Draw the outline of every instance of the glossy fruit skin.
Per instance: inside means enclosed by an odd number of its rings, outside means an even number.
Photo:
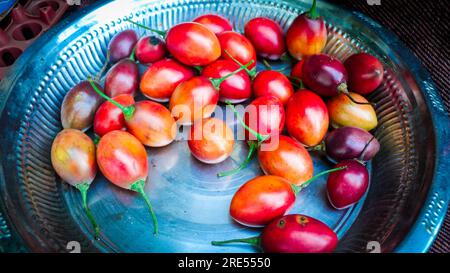
[[[295,201],[295,195],[291,187],[290,182],[283,178],[276,176],[266,175],[264,176],[259,176],[248,181],[240,187],[233,197],[230,206],[230,216],[236,221],[241,224],[252,227],[258,227],[263,226],[284,215],[286,211],[291,208]]]
[[[287,130],[290,136],[307,146],[314,146],[320,143],[325,136],[327,132],[329,124],[329,116],[326,104],[323,102],[322,98],[313,92],[306,89],[303,89],[296,92],[289,101],[286,108],[286,124]]]
[[[108,47],[108,51],[110,56],[110,62],[114,63],[122,59],[127,58],[131,55],[133,49],[138,40],[138,36],[135,31],[131,30],[125,30],[115,35],[110,42]]]
[[[245,35],[250,41],[254,46],[258,55],[264,58],[271,60],[278,60],[286,51],[286,47],[284,38],[283,31],[278,23],[268,18],[260,17],[255,18],[247,22],[244,28]]]
[[[209,164],[216,164],[221,162],[228,158],[233,151],[234,139],[234,134],[230,127],[224,121],[214,118],[207,118],[209,119],[200,120],[193,124],[190,131],[190,136],[188,142],[189,149],[194,157],[203,162]]]
[[[383,67],[379,60],[373,56],[369,54],[365,53],[358,53],[350,56],[344,63],[346,69],[348,74],[348,86],[350,91],[363,95],[367,95],[373,92],[381,83],[383,79],[384,71]]]
[[[243,65],[248,63],[253,60],[254,62],[247,67],[250,69],[256,67],[256,62],[257,62],[255,49],[251,42],[243,35],[239,33],[231,31],[226,31],[217,35],[221,46],[221,58],[225,59],[232,60],[225,52],[226,51],[234,58],[238,61]]]
[[[337,209],[344,209],[358,202],[363,196],[368,189],[369,181],[369,175],[366,167],[362,164],[355,160],[345,160],[336,165],[335,167],[339,167],[346,166],[346,169],[336,172],[330,174],[327,180],[327,190],[328,198],[333,207]]]
[[[191,79],[195,74],[191,68],[180,63],[172,59],[163,59],[152,64],[143,74],[140,84],[140,90],[146,97],[159,102],[165,102],[169,100],[176,87],[182,82]]]
[[[223,81],[220,86],[219,99],[220,101],[224,102],[228,100],[233,103],[238,103],[246,100],[251,97],[252,91],[251,86],[251,82],[250,78],[245,70],[239,72]],[[220,59],[216,61],[203,68],[201,74],[206,77],[213,78],[220,78],[225,76],[239,69],[240,67],[238,64],[230,60],[220,60]]]
[[[302,67],[302,78],[305,85],[315,92],[322,96],[335,96],[340,93],[339,88],[341,84],[346,84],[347,80],[347,73],[343,64],[337,59],[325,54],[316,54],[318,55],[313,55],[306,58]]]
[[[330,116],[330,121],[331,125],[335,128],[346,126],[352,126],[360,128],[369,131],[375,128],[378,122],[375,110],[371,105],[366,105],[356,104],[351,101],[345,94],[340,94],[336,96],[331,98],[327,102],[328,111]],[[355,101],[367,103],[368,102],[365,98],[360,95],[356,93],[350,92],[350,95]]]
[[[199,23],[203,25],[209,29],[215,34],[219,34],[225,31],[230,31],[232,30],[232,26],[230,22],[225,18],[221,16],[214,14],[206,14],[198,17],[193,20],[193,22]]]
[[[303,59],[299,61],[292,67],[290,75],[293,77],[297,78],[301,80],[302,80],[303,71],[303,67],[304,61]]]
[[[67,129],[70,128],[85,131],[91,127],[93,123],[95,112],[104,100],[97,94],[88,81],[82,81],[73,87],[64,97],[61,108],[61,120],[63,128]],[[101,86],[96,82],[96,86],[101,90]]]
[[[106,101],[99,107],[95,115],[94,120],[93,130],[98,136],[102,136],[111,131],[118,130],[122,130],[126,129],[126,124],[123,113],[119,108],[112,103],[108,101]],[[123,94],[113,98],[115,101],[124,106],[132,106],[135,102],[133,96],[127,94]]]
[[[290,81],[285,75],[280,72],[272,70],[266,70],[258,73],[254,79],[252,87],[253,91],[255,97],[259,97],[269,95],[279,98],[283,105],[286,105],[289,99],[294,93],[294,89]]]
[[[305,215],[295,214],[289,214],[273,221],[264,228],[261,237],[261,246],[265,252],[272,253],[330,253],[334,251],[338,243],[338,238],[334,231],[322,222],[314,218]]]
[[[66,182],[73,186],[84,183],[91,184],[96,175],[97,169],[94,142],[85,134],[82,131],[74,129],[64,129],[56,136],[52,144],[51,151],[51,161],[56,173]]]
[[[204,26],[198,23],[190,22],[185,22],[174,26],[167,32],[166,39],[167,50],[180,62],[192,66],[203,66],[213,62],[219,58],[221,54],[221,49],[219,41],[214,33]]]
[[[128,131],[134,136],[143,144],[150,147],[162,147],[168,145],[175,139],[177,130],[176,123],[169,110],[164,106],[156,102],[145,100],[135,103],[135,111],[133,115],[126,123]]]
[[[136,58],[139,62],[143,64],[147,64],[155,62],[161,60],[166,56],[167,52],[166,46],[164,41],[160,38],[156,36],[147,36],[139,39],[136,45],[135,54]]]
[[[295,59],[300,60],[307,56],[308,56],[320,53],[324,48],[326,44],[327,40],[327,30],[323,18],[313,19],[309,18],[306,14],[301,14],[294,20],[286,33],[286,42],[287,48],[290,53]]]
[[[263,135],[278,136],[284,128],[285,120],[285,111],[283,106],[281,102],[277,97],[273,96],[263,96],[257,98],[250,103],[246,108],[244,116],[244,120],[245,124],[255,131]],[[257,140],[255,136],[251,134],[246,131],[246,135],[247,139],[252,140]]]
[[[294,184],[299,185],[305,182],[313,176],[313,162],[307,150],[297,141],[287,136],[281,135],[280,134],[278,142],[278,147],[274,150],[267,151],[262,149],[258,149],[258,157],[261,168],[266,175],[273,175],[282,177]]]
[[[198,120],[210,117],[214,111],[219,99],[219,91],[214,88],[209,78],[202,76],[197,76],[179,84],[174,91],[169,102],[169,108],[178,124],[184,125],[188,125]]]
[[[139,70],[137,64],[133,61],[129,59],[122,59],[113,66],[110,69],[107,73],[105,79],[105,94],[110,97],[115,97],[122,94],[127,94],[135,96],[139,83]]]
[[[144,179],[145,180],[148,174],[148,170],[147,153],[142,143],[136,138],[128,132],[116,130],[108,133],[101,138],[97,146],[97,160],[99,168],[103,174],[109,181],[118,186],[125,189],[129,189],[134,182]]]
[[[368,132],[362,129],[355,127],[347,126],[345,127],[337,128],[328,134],[325,139],[326,154],[332,159],[337,162],[349,159],[355,159],[361,156],[360,160],[365,161],[371,160],[378,152],[380,148],[379,142]],[[366,149],[367,142],[369,143]],[[364,154],[362,155],[363,150]]]

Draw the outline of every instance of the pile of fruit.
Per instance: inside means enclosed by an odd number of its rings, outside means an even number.
[[[318,177],[329,174],[327,181],[328,198],[333,208],[342,209],[354,205],[364,196],[369,184],[369,175],[365,163],[374,157],[381,146],[369,131],[377,127],[377,119],[373,104],[364,97],[379,86],[383,78],[383,67],[375,57],[365,53],[354,54],[342,63],[337,59],[322,52],[327,42],[327,30],[322,17],[318,14],[314,0],[311,9],[294,20],[285,34],[278,23],[268,18],[254,18],[246,23],[244,34],[233,31],[230,22],[221,16],[210,14],[203,15],[190,22],[184,22],[162,31],[128,20],[132,24],[151,31],[154,35],[139,38],[134,30],[126,30],[115,35],[109,44],[105,66],[96,77],[90,77],[79,83],[66,94],[61,107],[61,118],[63,129],[54,140],[51,151],[51,160],[56,173],[65,181],[79,190],[82,194],[83,206],[94,227],[96,239],[100,231],[87,205],[87,192],[99,169],[110,182],[122,188],[138,192],[146,201],[153,219],[154,233],[158,233],[157,219],[144,189],[148,172],[147,151],[145,147],[160,147],[168,145],[175,140],[179,126],[190,126],[188,145],[193,156],[204,163],[215,164],[224,161],[232,154],[235,137],[230,127],[222,120],[211,116],[220,102],[233,111],[244,130],[249,149],[248,155],[236,170],[224,170],[217,176],[222,177],[235,174],[245,168],[255,152],[264,174],[243,184],[234,195],[230,205],[230,216],[239,223],[251,227],[265,227],[260,237],[211,242],[214,246],[234,242],[251,243],[268,252],[333,252],[339,240],[333,230],[320,221],[308,216],[296,214],[284,215],[292,206],[301,190]],[[313,176],[313,162],[308,152],[323,152],[336,166]],[[268,62],[283,60],[293,65],[289,76],[272,68]],[[233,105],[250,100],[242,117]],[[266,66],[268,70],[256,71],[257,56]],[[96,137],[93,141],[85,132],[92,127]],[[147,66],[144,74],[140,76],[138,64]],[[148,99],[135,100],[138,90]],[[103,87],[100,80],[106,71]]]

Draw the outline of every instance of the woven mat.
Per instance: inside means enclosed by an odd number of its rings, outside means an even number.
[[[380,0],[376,1],[366,0],[331,0],[331,2],[351,10],[355,10],[364,13],[395,33],[403,42],[421,61],[431,74],[434,81],[444,101],[446,109],[450,114],[450,79],[449,75],[450,67],[450,48],[448,40],[450,36],[449,26],[450,6],[446,0],[435,0],[431,1],[415,0]],[[450,210],[447,210],[447,214],[439,235],[430,249],[431,253],[450,253]],[[379,2],[380,5],[368,5],[372,2]]]

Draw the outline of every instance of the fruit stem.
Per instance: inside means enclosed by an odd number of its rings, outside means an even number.
[[[306,147],[306,150],[309,151],[318,151],[322,152],[326,151],[326,147],[324,142],[322,140],[322,142],[314,146],[312,146]]]
[[[108,51],[106,56],[106,60],[102,67],[98,73],[95,78],[96,81],[100,81],[100,80],[108,65],[110,60],[110,52]]]
[[[112,103],[120,109],[123,113],[126,120],[127,120],[131,119],[134,113],[135,109],[135,107],[133,106],[124,106],[112,99],[105,94],[97,87],[95,83],[90,76],[89,78],[88,76],[88,80],[94,90],[102,97],[108,101]]]
[[[215,246],[221,246],[225,244],[234,243],[246,243],[257,247],[261,245],[260,244],[261,239],[258,235],[258,237],[252,237],[239,239],[235,239],[220,241],[212,241],[211,244]]]
[[[261,143],[267,139],[268,137],[269,139],[269,135],[263,135],[257,132],[248,126],[247,126],[238,112],[228,99],[227,101],[226,99],[226,104],[230,107],[236,116],[241,125],[248,131],[254,135],[257,139],[259,143]]]
[[[136,61],[135,53],[136,51],[136,47],[133,47],[132,51],[129,57],[130,60],[134,62]]]
[[[90,211],[87,204],[87,193],[90,186],[90,183],[84,182],[86,183],[77,184],[76,187],[80,192],[82,197],[82,206],[94,229],[94,236],[95,240],[99,240],[99,234],[100,230],[99,227]]]
[[[303,89],[305,88],[302,80],[299,78],[287,75],[286,77],[290,80],[292,84],[298,86],[299,89]]]
[[[245,70],[252,80],[256,75],[257,71],[256,70],[256,66],[252,69],[245,68]],[[223,51],[236,63],[242,67],[244,65],[240,62],[234,57],[226,50]]]
[[[93,141],[95,145],[99,145],[98,144],[101,138],[98,134],[94,133],[94,135],[93,139],[94,137]]]
[[[139,23],[133,21],[129,19],[125,19],[125,21],[129,22],[139,27],[144,29],[149,30],[158,34],[164,37],[166,36],[167,32],[168,31],[163,31],[151,28]]]
[[[248,141],[249,149],[246,159],[236,168],[232,170],[221,172],[216,175],[219,177],[223,177],[235,174],[237,173],[246,167],[252,158],[252,157],[256,150],[259,146],[259,142],[252,141]]]
[[[219,90],[220,88],[221,83],[230,77],[243,70],[253,63],[255,61],[251,60],[244,66],[240,65],[240,68],[228,74],[223,77],[219,78],[210,78],[210,80],[216,90]]]
[[[339,167],[323,171],[314,176],[302,184],[300,185],[291,184],[292,190],[293,190],[295,195],[297,196],[297,195],[302,189],[306,187],[315,180],[320,177],[329,173],[330,173],[342,170],[348,168],[345,166],[341,166],[343,167]]]
[[[364,162],[363,158],[367,149],[370,144],[375,138],[375,136],[372,136],[372,137],[365,145],[358,158],[358,161],[363,162]]]
[[[202,72],[203,68],[202,66],[193,66],[194,70],[195,68],[200,74]]]
[[[144,179],[140,179],[132,184],[130,188],[132,190],[140,194],[140,195],[145,201],[148,207],[152,217],[154,228],[154,235],[157,235],[158,233],[158,224],[157,219],[150,201],[144,190],[145,181]]]
[[[312,5],[310,9],[307,13],[307,16],[312,19],[318,19],[320,16],[317,11],[316,0],[313,0],[313,1]]]
[[[345,83],[340,83],[337,88],[338,92],[340,93],[344,93],[353,103],[361,105],[370,105],[375,107],[376,106],[375,103],[367,102],[359,102],[354,99],[350,94],[347,88],[347,84]]]

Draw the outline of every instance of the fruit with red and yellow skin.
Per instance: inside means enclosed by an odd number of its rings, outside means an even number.
[[[101,96],[119,108],[123,113],[128,131],[141,141],[145,145],[151,147],[160,147],[168,145],[175,139],[177,130],[175,121],[169,110],[159,103],[146,100],[137,102],[133,105],[127,106],[122,105],[104,94],[101,90],[95,87],[94,90]]]
[[[276,60],[280,59],[282,55],[286,52],[286,46],[284,38],[283,31],[278,23],[271,19],[263,17],[258,17],[250,20],[246,23],[244,29],[245,35],[250,41],[254,46],[258,55],[264,58],[271,60]]]
[[[314,0],[311,9],[307,12],[299,15],[292,23],[286,33],[286,43],[288,51],[295,59],[300,60],[307,56],[313,55],[322,52],[327,42],[327,30],[323,18],[317,13],[316,0]]]
[[[271,70],[267,70],[263,71],[260,71],[253,80],[252,89],[255,97],[269,96],[273,96],[277,97],[281,101],[283,105],[286,105],[289,99],[294,93],[294,89],[291,83],[287,77],[279,71]]]
[[[290,136],[307,146],[314,146],[320,143],[325,136],[327,132],[329,124],[329,116],[327,107],[322,98],[313,92],[306,89],[303,89],[296,92],[289,101],[286,107],[286,127]]]
[[[172,59],[165,59],[153,63],[144,73],[141,79],[140,85],[140,89],[144,96],[156,101],[161,102],[169,101],[170,98],[175,89],[180,83],[190,79],[195,76],[193,69],[178,62]]]
[[[372,105],[368,104],[357,104],[350,100],[346,94],[340,94],[331,98],[327,102],[327,106],[330,118],[330,124],[335,128],[347,126],[351,126],[360,128],[364,130],[369,131],[373,129],[377,126],[378,122],[375,110]],[[355,100],[361,103],[368,103],[367,99],[360,95],[356,93],[350,92],[349,95]]]
[[[366,53],[358,53],[350,56],[344,63],[348,76],[348,86],[350,91],[363,95],[367,95],[373,92],[381,83],[383,79],[384,74],[384,70],[382,65],[378,59],[371,55]]]
[[[200,120],[193,124],[190,130],[190,136],[188,142],[189,149],[194,157],[203,162],[209,164],[217,164],[227,159],[233,151],[234,139],[233,131],[231,129],[225,122],[216,118],[207,118],[209,119]]]
[[[227,79],[243,70],[253,63],[252,61],[243,66],[238,69],[220,78],[210,78],[203,76],[197,76],[181,83],[177,86],[172,95],[169,102],[169,108],[178,124],[183,125],[189,125],[198,120],[210,117],[214,111],[219,99],[220,85]]]
[[[225,31],[230,31],[232,30],[232,26],[230,22],[225,18],[221,16],[214,14],[206,14],[198,17],[193,20],[193,22],[199,23],[205,26],[209,29],[215,34],[219,34]]]
[[[106,101],[99,107],[95,115],[94,120],[93,127],[94,133],[100,137],[111,131],[118,130],[122,130],[126,129],[126,122],[122,110],[109,101]],[[127,94],[123,94],[113,98],[116,102],[124,106],[131,106],[135,104],[133,96]]]
[[[248,71],[250,72],[249,76],[253,77],[256,72],[255,70],[256,66],[256,52],[254,47],[250,41],[243,35],[239,33],[231,31],[226,31],[219,34],[218,37],[221,47],[221,58],[225,59],[234,60],[238,62],[238,64],[245,64],[253,60],[253,64],[248,67]]]
[[[303,145],[288,136],[280,135],[276,149],[258,149],[258,157],[260,166],[266,175],[273,175],[282,177],[286,179],[291,183],[296,185],[300,185],[310,179],[313,175],[313,162],[308,152]]]
[[[51,149],[51,162],[55,171],[61,179],[79,190],[82,196],[83,208],[92,224],[93,225],[95,237],[97,238],[99,234],[99,228],[90,211],[87,204],[87,192],[97,173],[96,155],[94,142],[85,134],[82,131],[74,129],[64,129],[57,135],[53,141]]]
[[[97,161],[99,168],[108,181],[121,188],[138,192],[145,201],[149,209],[152,216],[154,227],[154,234],[158,234],[158,224],[150,202],[144,190],[145,183],[148,175],[148,162],[146,149],[139,140],[128,132],[116,130],[108,133],[101,138],[98,144],[96,153],[97,157]]]
[[[205,26],[201,24],[192,22],[185,22],[174,26],[167,32],[166,39],[166,45],[169,52],[180,62],[192,66],[203,66],[211,63],[218,59],[221,55],[221,47],[218,39],[214,33]]]
[[[314,218],[305,215],[295,214],[290,214],[274,220],[267,225],[259,236],[247,238],[222,241],[213,241],[212,245],[220,246],[225,244],[236,243],[246,243],[259,248],[264,252],[271,253],[330,253],[334,251],[338,243],[338,238],[334,231],[322,222]]]
[[[233,103],[237,103],[242,102],[250,98],[252,94],[251,81],[246,71],[240,71],[231,77],[226,79],[220,85],[220,93],[219,99],[221,102],[225,102],[228,100]],[[240,68],[238,64],[230,60],[225,59],[221,60],[221,59],[214,62],[203,68],[201,74],[206,77],[213,78],[218,78],[223,77],[227,75]]]
[[[275,219],[284,215],[293,205],[299,192],[317,178],[332,172],[338,172],[346,168],[340,167],[321,172],[299,186],[292,183],[286,179],[278,176],[269,175],[259,176],[248,181],[240,187],[233,197],[230,206],[230,215],[234,220],[243,225],[253,227],[258,227],[266,225]]]

